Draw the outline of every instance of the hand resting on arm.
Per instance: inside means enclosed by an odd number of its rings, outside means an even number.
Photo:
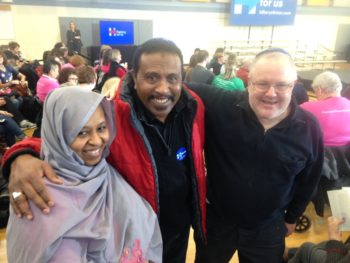
[[[37,206],[46,214],[50,213],[50,208],[55,204],[47,190],[43,178],[45,176],[53,183],[60,184],[63,182],[59,179],[49,164],[29,154],[19,156],[12,162],[8,188],[9,188],[10,198],[10,202],[17,216],[20,217],[23,215],[29,220],[33,219],[33,215],[28,202],[28,199],[32,200],[35,205]],[[21,192],[22,194],[15,200],[12,195],[13,192]]]

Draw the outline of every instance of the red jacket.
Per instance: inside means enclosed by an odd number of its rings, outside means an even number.
[[[117,134],[110,148],[110,153],[108,157],[109,163],[119,171],[127,181],[136,191],[150,203],[156,213],[159,209],[158,175],[156,173],[155,162],[150,150],[149,142],[142,132],[141,123],[137,118],[135,112],[130,105],[134,101],[128,89],[133,85],[131,76],[127,75],[120,83],[120,85],[115,103]],[[193,166],[195,173],[193,175],[195,183],[192,191],[196,194],[194,218],[194,227],[204,239],[206,231],[205,225],[206,223],[206,178],[205,174],[203,150],[204,144],[204,106],[201,100],[195,93],[184,86],[182,91],[187,93],[190,98],[195,100],[197,105],[194,119],[192,125],[192,134],[187,135],[192,137],[191,153],[192,151]],[[35,138],[29,138],[15,145],[4,154],[3,162],[6,168],[6,175],[9,170],[10,162],[7,162],[9,157],[14,160],[13,156],[18,156],[23,149],[29,147],[36,152],[40,151],[40,140]]]
[[[131,108],[130,104],[135,103],[130,92],[133,85],[131,76],[128,74],[120,84],[115,102],[115,107],[117,119],[117,136],[110,148],[111,153],[107,159],[124,177],[135,190],[148,201],[157,213],[159,208],[158,195],[159,197],[158,186],[158,175],[156,174],[155,163],[153,156],[151,156],[150,145],[143,131],[142,125],[136,116],[135,111]],[[194,191],[197,195],[194,215],[198,217],[194,219],[195,224],[194,227],[205,237],[206,207],[205,199],[206,197],[206,182],[203,151],[204,143],[204,106],[201,100],[195,93],[184,86],[182,92],[187,92],[191,99],[196,100],[197,108],[192,125],[192,134],[187,135],[192,137],[192,142],[191,149],[195,174],[192,175],[195,179]]]

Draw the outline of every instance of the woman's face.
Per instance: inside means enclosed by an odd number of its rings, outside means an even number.
[[[69,26],[71,30],[75,30],[76,26],[74,22],[70,22]]]
[[[100,105],[84,126],[70,145],[71,149],[76,153],[77,153],[87,166],[93,166],[99,163],[102,158],[102,155],[110,136],[104,112]]]

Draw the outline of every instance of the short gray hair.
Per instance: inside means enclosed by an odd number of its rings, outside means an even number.
[[[311,85],[313,89],[320,87],[323,92],[325,93],[329,93],[340,92],[342,89],[342,84],[339,76],[335,73],[328,71],[324,71],[326,72],[321,73],[315,77]]]
[[[250,64],[249,79],[251,79],[255,69],[255,65],[260,61],[260,59],[266,58],[269,59],[275,59],[282,58],[286,59],[289,63],[293,71],[294,71],[295,79],[297,79],[297,72],[295,64],[292,58],[289,53],[282,49],[278,48],[272,48],[264,50],[262,52],[258,53],[252,62],[251,66]]]

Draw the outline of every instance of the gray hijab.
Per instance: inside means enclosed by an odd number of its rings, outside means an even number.
[[[42,126],[42,158],[50,164],[58,175],[64,180],[64,185],[57,185],[46,181],[50,193],[55,203],[49,215],[43,215],[37,207],[31,204],[34,216],[34,221],[19,219],[11,212],[7,233],[8,257],[10,262],[120,262],[125,263],[150,261],[155,262],[161,262],[162,252],[162,243],[157,218],[152,209],[103,158],[96,166],[86,166],[83,161],[69,146],[82,128],[88,121],[99,105],[103,108],[111,137],[106,148],[103,153],[104,158],[108,155],[108,148],[115,135],[113,104],[105,99],[101,95],[82,88],[68,87],[55,90],[49,94],[44,103]]]
[[[45,101],[43,111],[42,130],[41,134],[42,140],[42,147],[41,158],[50,163],[51,165],[61,177],[69,181],[87,181],[107,172],[109,172],[105,159],[109,153],[108,149],[115,136],[115,128],[114,121],[115,117],[112,102],[108,101],[100,94],[78,87],[69,87],[67,88],[57,89],[57,92],[51,92]],[[103,108],[110,133],[110,139],[103,153],[103,159],[97,166],[86,166],[83,161],[69,146],[73,141],[83,127],[88,121],[99,105]]]

